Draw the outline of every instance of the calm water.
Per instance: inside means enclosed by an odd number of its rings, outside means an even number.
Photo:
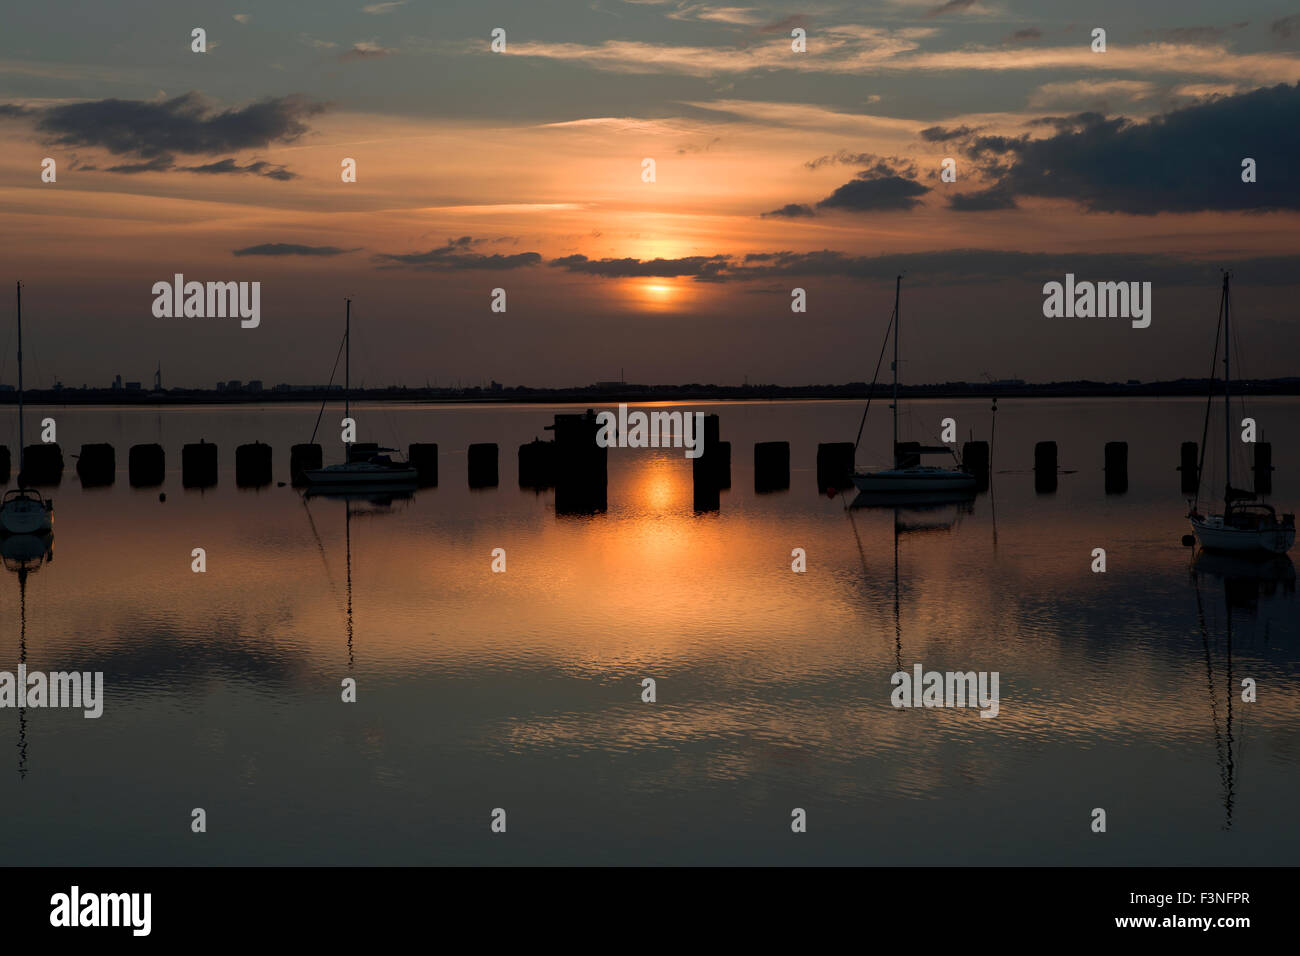
[[[70,458],[57,501],[53,558],[25,579],[27,669],[104,671],[107,703],[98,721],[64,710],[0,711],[0,854],[10,863],[863,863],[1295,864],[1300,858],[1294,805],[1300,788],[1300,623],[1293,571],[1192,565],[1176,466],[1179,441],[1200,439],[1202,402],[1187,400],[1003,401],[997,418],[994,489],[971,504],[918,512],[854,508],[816,492],[815,444],[853,438],[862,409],[857,402],[712,405],[733,448],[732,485],[715,514],[693,512],[690,463],[676,450],[610,450],[609,512],[589,518],[556,517],[552,495],[517,488],[516,446],[545,433],[555,407],[354,407],[362,440],[440,443],[440,486],[383,506],[303,497],[291,487],[235,488],[234,445],[259,439],[275,446],[275,479],[288,479],[288,446],[309,437],[317,407],[214,407],[158,411],[50,408],[66,455],[85,442],[112,441],[121,470],[113,488],[81,490]],[[999,671],[1002,712],[892,708],[890,674],[919,662],[927,669]],[[1274,442],[1276,503],[1300,506],[1300,400],[1256,402],[1263,437]],[[909,403],[917,438],[931,440],[943,415],[988,438],[989,405],[978,401]],[[788,493],[753,493],[752,444],[789,439],[793,473]],[[180,445],[201,438],[220,444],[220,485],[200,493],[180,488]],[[126,448],[155,440],[168,450],[167,499],[127,484]],[[19,574],[0,576],[0,671],[19,662]],[[501,443],[501,487],[467,489],[465,447],[476,440]],[[1063,473],[1056,495],[1034,494],[1032,444],[1057,439]],[[1103,494],[1102,444],[1130,441],[1129,492]],[[859,464],[881,463],[889,430],[884,405],[868,425]],[[327,461],[337,460],[336,409],[323,432]],[[808,833],[789,832],[793,807],[808,810]],[[193,807],[207,810],[208,833],[189,832]],[[1258,681],[1258,702],[1240,702],[1242,678]],[[342,678],[358,681],[357,703],[340,702]],[[1090,832],[1094,807],[1107,809],[1108,833]],[[509,832],[491,834],[490,813],[505,808]],[[791,572],[791,549],[807,550],[808,572]],[[1108,573],[1090,572],[1095,547],[1107,549]],[[657,680],[657,703],[641,702],[642,678]],[[191,549],[206,549],[207,573],[191,572]],[[507,573],[491,573],[492,549],[506,549]]]

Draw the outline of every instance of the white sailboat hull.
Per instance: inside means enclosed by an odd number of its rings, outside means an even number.
[[[860,472],[853,474],[854,485],[863,493],[923,493],[975,490],[977,483],[976,477],[965,472],[926,466],[892,469],[875,472]]]
[[[1197,540],[1204,549],[1218,552],[1286,554],[1294,544],[1296,531],[1294,526],[1278,525],[1261,528],[1250,528],[1234,527],[1224,522],[1222,515],[1214,515],[1203,518],[1192,518],[1191,523]]]

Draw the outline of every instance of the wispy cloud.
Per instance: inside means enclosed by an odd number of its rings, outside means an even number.
[[[483,270],[497,271],[509,270],[537,265],[543,260],[537,252],[528,252],[509,255],[494,254],[486,255],[469,251],[472,246],[486,240],[463,236],[455,239],[449,239],[445,245],[423,252],[400,254],[377,254],[371,259],[382,268],[410,268],[427,271]]]
[[[322,257],[331,257],[357,251],[360,247],[349,249],[332,246],[315,246],[287,243],[265,243],[232,250],[232,254],[237,257],[254,256],[269,256],[273,257],[284,256]]]
[[[341,61],[379,58],[391,55],[397,52],[395,49],[385,48],[373,40],[354,42],[348,50],[338,56]]]

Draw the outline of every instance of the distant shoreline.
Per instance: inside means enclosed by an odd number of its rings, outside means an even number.
[[[892,386],[852,383],[840,385],[773,386],[769,385],[737,386],[698,385],[648,386],[612,384],[566,388],[495,387],[491,388],[414,388],[352,389],[351,400],[357,402],[454,403],[472,404],[505,403],[577,403],[606,404],[673,401],[706,402],[747,401],[889,399]],[[341,389],[279,387],[260,391],[242,390],[174,389],[161,391],[117,389],[28,389],[23,400],[30,405],[122,405],[146,407],[294,403],[313,403],[344,398]],[[1084,381],[1039,384],[1014,382],[926,384],[900,387],[900,396],[911,398],[1045,398],[1205,396],[1212,388],[1221,388],[1221,383],[1205,379],[1187,379],[1165,382],[1141,383],[1108,383]],[[1300,377],[1233,382],[1234,393],[1243,396],[1300,396]],[[0,391],[0,404],[17,404],[16,391]]]

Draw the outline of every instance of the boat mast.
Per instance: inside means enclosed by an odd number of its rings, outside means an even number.
[[[17,352],[18,374],[18,414],[19,436],[19,456],[18,483],[21,487],[25,461],[24,431],[23,426],[23,366],[22,343],[21,310],[21,282],[16,282],[17,290]]]
[[[350,418],[350,298],[345,299],[346,307],[345,332],[345,418]],[[345,461],[351,460],[347,449],[345,443]]]
[[[893,375],[893,457],[894,467],[898,467],[898,370],[899,348],[899,325],[900,321],[899,302],[901,283],[901,274],[896,279],[896,294],[894,314],[894,356],[892,365]]]
[[[1225,370],[1224,387],[1225,421],[1225,508],[1231,505],[1231,459],[1232,453],[1230,395],[1230,298],[1229,287],[1230,273],[1225,271],[1223,292],[1224,298],[1224,360]]]

